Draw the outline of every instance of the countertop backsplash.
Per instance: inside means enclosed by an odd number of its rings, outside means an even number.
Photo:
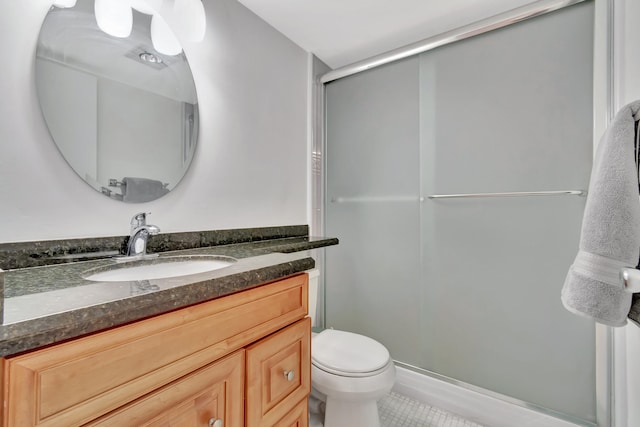
[[[99,237],[8,243],[0,243],[0,269],[5,270],[42,266],[112,257],[119,254],[124,254],[129,236],[113,236],[111,237]],[[308,225],[285,226],[185,232],[167,233],[161,233],[149,238],[147,246],[147,253],[153,253],[250,242],[255,242],[275,239],[308,237]]]

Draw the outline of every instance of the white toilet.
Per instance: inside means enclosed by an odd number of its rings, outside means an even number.
[[[382,344],[366,336],[343,331],[329,329],[313,335],[311,348],[312,358],[312,395],[310,402],[311,425],[320,425],[317,420],[323,416],[317,412],[324,412],[324,427],[351,427],[356,426],[379,427],[380,423],[378,414],[377,401],[391,390],[395,380],[395,367],[388,351]],[[314,324],[317,302],[317,292],[318,270],[313,270],[309,272],[309,312]]]

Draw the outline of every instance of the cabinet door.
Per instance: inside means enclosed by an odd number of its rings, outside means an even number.
[[[280,423],[286,415],[291,413],[301,400],[305,403],[311,388],[311,355],[310,351],[311,331],[311,322],[309,318],[305,318],[269,336],[247,348],[247,359],[246,376],[247,380],[246,427],[296,425],[295,416],[288,425]],[[304,421],[305,427],[308,421]]]
[[[89,424],[89,426],[150,427],[207,427],[211,426],[240,427],[244,425],[244,350],[241,350],[221,360],[192,373]]]
[[[308,404],[308,400],[305,398],[296,405],[291,411],[275,424],[275,426],[280,427],[308,427],[309,421]]]

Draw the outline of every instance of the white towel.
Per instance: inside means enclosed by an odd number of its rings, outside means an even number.
[[[135,203],[146,202],[154,200],[169,192],[169,191],[161,181],[151,179],[134,177],[126,177],[122,179],[123,185],[122,189],[124,202]]]
[[[591,317],[596,321],[611,326],[621,326],[626,325],[633,295],[625,290],[618,271],[623,267],[637,267],[640,254],[640,207],[637,172],[634,155],[635,123],[634,115],[640,110],[640,101],[636,101],[620,109],[599,144],[592,171],[588,195],[584,213],[578,254],[574,263],[570,268],[563,287],[561,298],[564,305],[571,312]]]

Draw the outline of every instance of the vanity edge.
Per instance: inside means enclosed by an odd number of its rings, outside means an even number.
[[[78,309],[52,315],[0,326],[0,357],[5,357],[122,325],[236,293],[304,272],[315,267],[314,258],[307,257],[238,274],[233,274],[174,288]]]
[[[126,298],[0,326],[0,357],[5,357],[46,346],[165,313],[192,305],[229,295],[291,276],[302,273],[315,267],[315,260],[308,255],[292,253],[338,244],[338,239],[332,238],[293,239],[288,244],[286,239],[275,239],[270,246],[267,242],[256,243],[255,255],[270,255],[274,257],[273,263],[249,269],[245,271],[221,275],[208,279],[168,289],[147,293]],[[0,271],[0,284],[4,274]]]

